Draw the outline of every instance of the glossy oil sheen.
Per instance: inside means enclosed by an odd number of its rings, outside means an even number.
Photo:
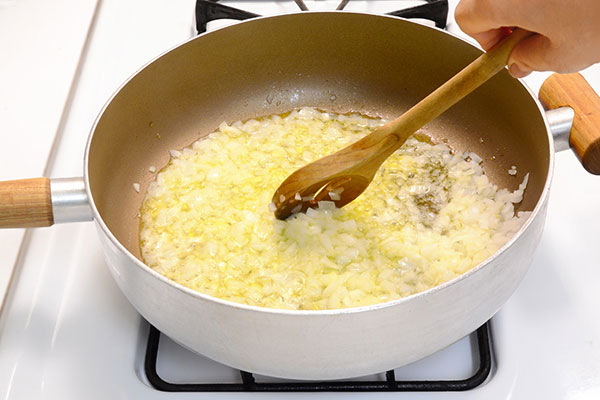
[[[145,267],[139,260],[137,213],[146,187],[154,175],[147,170],[152,165],[160,169],[169,159],[168,150],[182,148],[215,129],[223,121],[230,122],[283,112],[306,105],[337,112],[357,111],[368,115],[394,118],[460,70],[481,53],[476,48],[444,32],[397,18],[343,12],[295,14],[257,19],[206,34],[177,47],[145,67],[121,88],[102,113],[89,142],[86,159],[86,177],[102,241],[115,279],[134,306],[149,321],[184,346],[231,366],[267,375],[305,379],[330,379],[363,375],[400,366],[439,350],[474,330],[494,314],[516,288],[527,269],[543,227],[552,157],[548,131],[538,103],[520,83],[503,71],[427,127],[425,132],[459,150],[471,150],[483,157],[487,174],[497,185],[515,190],[526,172],[531,173],[528,188],[520,210],[536,210],[525,228],[490,260],[456,280],[410,298],[372,307],[326,312],[297,312],[242,306],[201,295],[173,283]],[[520,172],[515,178],[506,171],[515,164]],[[141,183],[140,194],[132,189],[132,183]]]

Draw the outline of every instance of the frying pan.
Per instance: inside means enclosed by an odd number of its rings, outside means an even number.
[[[359,376],[395,368],[431,354],[467,335],[488,320],[512,294],[526,272],[542,233],[554,160],[554,146],[549,121],[539,101],[519,82],[503,71],[424,129],[436,141],[447,141],[455,151],[474,151],[482,157],[486,173],[497,186],[515,190],[526,172],[531,175],[520,209],[533,212],[515,236],[488,259],[466,273],[435,288],[402,299],[366,307],[317,311],[278,310],[238,304],[192,291],[154,272],[141,261],[138,240],[138,212],[146,187],[153,178],[148,166],[162,167],[169,161],[169,150],[182,148],[214,130],[221,123],[285,112],[306,105],[338,113],[356,112],[393,119],[457,72],[481,53],[477,48],[441,30],[393,17],[346,12],[306,12],[254,19],[199,36],[163,54],[132,76],[106,104],[90,133],[85,154],[83,178],[10,181],[0,184],[0,226],[46,226],[60,222],[94,219],[111,274],[127,298],[147,320],[183,346],[236,368],[277,377],[304,379],[333,379]],[[558,111],[558,122],[553,125],[563,147],[573,120],[575,126],[570,139],[587,169],[598,172],[599,141],[589,129],[589,107],[580,115],[578,104],[574,120],[572,109]],[[577,78],[561,86],[563,79],[557,76],[545,85],[545,100],[554,107],[562,104],[565,97],[584,90]],[[516,177],[506,173],[512,165],[518,166]],[[133,189],[134,182],[141,185],[139,193]]]

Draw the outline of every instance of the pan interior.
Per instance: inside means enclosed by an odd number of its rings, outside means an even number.
[[[163,55],[136,74],[113,98],[98,120],[88,151],[88,177],[93,199],[102,218],[115,237],[136,257],[140,257],[138,239],[139,220],[138,213],[147,185],[156,176],[148,170],[152,166],[160,169],[169,161],[169,149],[180,149],[211,132],[221,123],[286,112],[306,105],[334,112],[356,112],[393,119],[452,76],[481,53],[476,48],[444,32],[398,18],[342,12],[321,12],[294,14],[252,20],[203,35]],[[484,167],[492,182],[503,188],[516,189],[528,171],[530,179],[520,210],[532,210],[540,197],[548,175],[550,148],[544,121],[535,101],[521,84],[503,71],[426,127],[425,131],[437,141],[444,141],[457,151],[474,151],[484,159]],[[508,171],[513,165],[517,167],[517,176],[508,175]],[[140,183],[140,193],[133,189],[134,183]]]

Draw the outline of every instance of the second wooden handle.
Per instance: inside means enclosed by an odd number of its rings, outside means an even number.
[[[50,180],[47,178],[36,178],[32,179],[28,179],[0,182],[0,228],[14,228],[50,226],[54,223],[50,190]]]
[[[600,175],[600,98],[580,73],[571,74],[552,74],[543,84],[539,93],[539,99],[546,108],[551,109],[566,106],[573,108],[575,112],[570,138],[570,144],[586,170],[594,175]]]

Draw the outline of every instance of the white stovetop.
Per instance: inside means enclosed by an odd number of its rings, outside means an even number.
[[[59,1],[47,6],[44,2],[0,0],[0,53],[7,62],[0,63],[0,120],[4,128],[0,134],[0,180],[47,174],[52,177],[81,175],[85,140],[99,109],[123,80],[150,59],[190,36],[194,1],[142,0],[103,0],[96,10],[97,1]],[[114,284],[103,261],[91,222],[27,231],[21,247],[22,230],[0,232],[0,299],[15,266],[10,292],[0,316],[0,398],[12,399],[49,398],[162,398],[175,396],[151,390],[144,382],[140,368],[144,333],[140,319]],[[497,364],[488,383],[469,393],[442,394],[442,398],[600,399],[600,304],[598,251],[594,248],[600,236],[600,178],[586,174],[571,153],[558,154],[546,228],[531,269],[521,286],[494,319],[493,336]],[[370,397],[385,398],[433,398],[440,394],[384,393]],[[595,66],[583,72],[592,85],[600,92],[600,66]],[[366,394],[328,394],[310,396],[316,398],[363,398]],[[259,394],[206,394],[207,398],[263,397]],[[546,74],[534,74],[525,81],[536,91]],[[57,145],[47,161],[58,132]],[[198,395],[176,394],[187,399]]]
[[[25,0],[20,1],[0,0],[0,92],[0,121],[2,128],[0,135],[0,180],[18,179],[42,176],[57,133],[61,128],[61,122],[91,23],[96,10],[97,0],[63,0],[48,2]],[[0,230],[0,293],[2,298],[9,282],[24,233],[22,229]]]

